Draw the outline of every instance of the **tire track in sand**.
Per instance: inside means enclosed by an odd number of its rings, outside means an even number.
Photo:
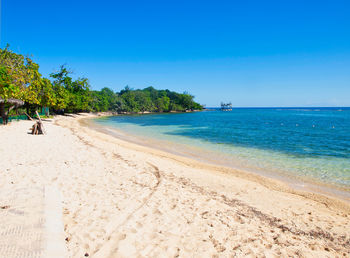
[[[119,246],[119,242],[125,238],[127,234],[120,233],[119,229],[127,224],[132,218],[135,213],[144,207],[147,203],[152,197],[159,187],[162,180],[160,171],[158,167],[148,162],[147,162],[151,169],[151,174],[155,177],[156,181],[155,185],[151,187],[151,191],[147,197],[143,199],[142,203],[137,206],[138,207],[131,208],[124,214],[126,215],[119,216],[111,220],[111,222],[108,226],[108,228],[111,228],[110,232],[107,238],[107,240],[102,247],[93,254],[93,257],[102,258],[109,257],[117,252]],[[141,187],[149,187],[143,185]]]

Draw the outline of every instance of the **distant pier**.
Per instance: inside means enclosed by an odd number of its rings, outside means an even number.
[[[232,111],[232,103],[231,102],[227,103],[225,103],[221,102],[221,111]]]

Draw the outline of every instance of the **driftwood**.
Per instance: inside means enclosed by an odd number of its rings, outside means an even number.
[[[31,131],[32,129],[31,133],[34,135],[42,134],[46,134],[42,121],[40,117],[40,116],[36,110],[36,114],[39,120],[40,121],[36,121],[34,125],[32,126]],[[34,121],[27,113],[26,114],[30,120]]]
[[[25,111],[24,113],[28,118],[29,120],[34,121]]]

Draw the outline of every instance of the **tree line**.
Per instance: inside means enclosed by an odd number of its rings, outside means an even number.
[[[44,78],[39,72],[39,65],[30,58],[13,52],[7,47],[0,50],[0,98],[5,102],[9,99],[18,99],[24,101],[26,110],[35,110],[41,107],[48,107],[56,113],[99,112],[111,111],[120,113],[147,112],[169,112],[176,111],[183,112],[189,110],[201,110],[202,106],[194,101],[194,97],[187,93],[179,93],[167,90],[157,90],[151,87],[140,90],[136,90],[132,89],[127,86],[119,92],[115,92],[111,89],[106,87],[98,91],[92,90],[87,78],[83,78],[73,79],[69,70],[66,66],[62,65],[57,72],[50,74],[49,78]]]

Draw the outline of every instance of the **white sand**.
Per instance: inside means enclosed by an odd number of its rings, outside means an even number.
[[[0,126],[0,186],[2,190],[17,187],[41,187],[51,185],[56,185],[63,195],[63,215],[67,247],[71,257],[83,257],[87,254],[91,257],[187,257],[198,256],[209,257],[252,256],[265,257],[296,256],[321,257],[350,256],[350,205],[320,195],[297,192],[278,182],[234,170],[216,168],[183,158],[120,140],[80,125],[79,119],[71,117],[57,117],[54,122],[44,122],[48,134],[43,136],[33,136],[26,133],[33,122],[26,121],[15,122],[7,126]],[[3,195],[0,200],[6,199]]]

